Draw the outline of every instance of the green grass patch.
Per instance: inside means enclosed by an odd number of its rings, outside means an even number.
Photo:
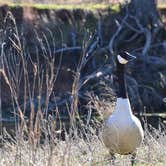
[[[3,1],[0,1],[0,5],[5,4],[6,4],[12,7],[33,7],[39,9],[51,9],[55,10],[64,9],[71,10],[76,9],[80,9],[91,10],[93,11],[101,9],[101,10],[103,9],[107,9],[109,8],[113,10],[114,11],[118,12],[120,10],[120,6],[119,3],[112,4],[100,3],[90,3],[86,4],[88,3],[76,4],[50,4],[34,3],[13,3],[8,0],[4,3]],[[159,9],[166,9],[166,4],[160,4],[156,7]]]
[[[166,4],[159,4],[158,7],[158,9],[166,9]]]
[[[39,9],[55,9],[53,10],[66,9],[71,10],[75,9],[79,9],[92,10],[107,9],[109,8],[113,10],[118,12],[120,10],[120,6],[119,3],[112,4],[104,3],[86,3],[76,4],[72,3],[68,4],[50,4],[34,3],[14,3],[10,1],[12,0],[6,0],[5,2],[1,0],[0,1],[0,5],[2,5],[6,4],[12,7],[33,7]],[[166,9],[166,4],[159,4],[158,7],[160,9]]]
[[[7,3],[9,6],[14,7],[33,7],[39,9],[51,9],[55,10],[64,9],[70,10],[77,9],[82,9],[96,11],[96,10],[107,9],[109,8],[117,12],[121,9],[120,8],[119,4],[112,4],[100,3],[94,4],[96,3],[84,4],[86,3],[78,4],[42,4],[38,3],[34,4],[22,3]]]

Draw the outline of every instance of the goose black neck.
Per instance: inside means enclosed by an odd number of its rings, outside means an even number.
[[[117,65],[117,73],[119,88],[119,92],[118,90],[117,97],[120,98],[127,98],[127,94],[126,89],[124,75],[125,65],[121,64],[118,62]]]

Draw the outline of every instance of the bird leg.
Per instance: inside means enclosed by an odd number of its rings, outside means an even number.
[[[110,152],[110,154],[111,158],[110,156],[111,164],[113,166],[115,166],[115,158],[116,160],[115,154],[114,154]]]
[[[131,154],[131,165],[134,166],[136,159],[136,152],[135,152]]]

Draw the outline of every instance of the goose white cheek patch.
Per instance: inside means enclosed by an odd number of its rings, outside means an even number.
[[[127,60],[123,58],[119,55],[117,55],[117,60],[118,58],[119,63],[123,64],[127,64],[129,62]]]

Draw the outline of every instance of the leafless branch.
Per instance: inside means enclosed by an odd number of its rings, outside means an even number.
[[[99,11],[99,16],[97,28],[98,35],[100,42],[100,46],[103,46],[103,42],[102,31],[102,15]]]
[[[113,53],[113,49],[114,43],[115,40],[122,30],[123,28],[123,26],[128,17],[128,14],[126,14],[126,15],[123,19],[121,24],[119,24],[119,26],[117,30],[113,36],[111,38],[109,44],[109,49],[111,53]],[[114,21],[119,22],[117,20]]]
[[[68,47],[59,49],[55,51],[55,54],[67,52],[71,52],[70,51],[72,52],[77,51],[81,51],[82,49],[82,47],[81,46],[78,46],[74,47]]]
[[[151,34],[150,29],[149,31],[146,27],[144,30],[144,31],[146,38],[146,40],[143,51],[142,52],[143,55],[145,56],[150,48],[151,44]]]

